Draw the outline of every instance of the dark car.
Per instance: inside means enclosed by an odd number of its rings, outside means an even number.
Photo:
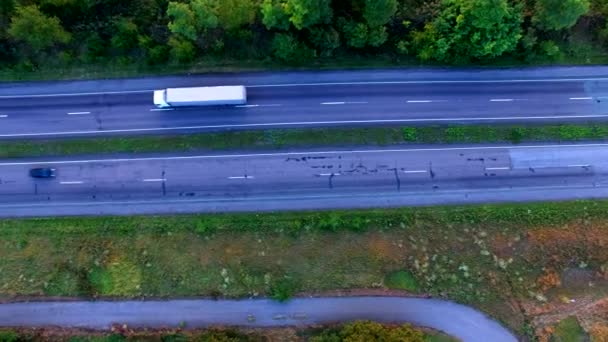
[[[32,168],[34,169],[30,169],[30,176],[34,178],[54,178],[56,175],[56,169],[52,168]]]

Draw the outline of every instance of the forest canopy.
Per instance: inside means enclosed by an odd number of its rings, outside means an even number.
[[[162,65],[170,63],[189,63],[208,56],[237,60],[256,59],[288,64],[305,64],[318,59],[355,56],[386,56],[447,64],[466,64],[485,63],[505,57],[525,62],[532,59],[551,60],[566,54],[589,50],[602,51],[608,40],[608,0],[310,0],[1,0],[0,5],[0,68],[31,70],[47,65],[131,64]]]

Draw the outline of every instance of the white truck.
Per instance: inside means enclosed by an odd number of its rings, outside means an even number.
[[[247,96],[245,86],[214,86],[212,87],[199,87],[177,88],[170,88],[154,91],[154,104],[160,108],[200,106],[235,105],[244,105],[247,101]]]

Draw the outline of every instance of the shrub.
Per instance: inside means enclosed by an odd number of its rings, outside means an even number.
[[[5,331],[0,331],[0,341],[3,342],[15,342],[19,341],[19,337],[18,335],[15,331],[7,330]]]
[[[398,289],[416,292],[419,290],[419,286],[415,278],[410,272],[406,271],[398,271],[387,274],[384,281],[386,287],[393,289]]]
[[[280,33],[276,34],[272,42],[272,48],[274,56],[284,63],[299,64],[310,59],[313,55],[313,51],[304,44],[298,41],[294,36],[289,34]]]
[[[270,297],[280,302],[283,302],[288,300],[298,291],[298,287],[296,283],[289,277],[286,276],[281,279],[277,280],[271,287],[270,292]]]
[[[417,131],[418,130],[414,127],[404,127],[403,126],[402,131],[403,140],[409,142],[413,142],[417,141],[418,136]]]
[[[556,327],[551,340],[556,342],[577,341],[586,341],[587,337],[585,332],[580,325],[576,317],[571,316],[567,318],[560,321]]]
[[[520,127],[516,127],[512,129],[511,128],[509,135],[508,140],[513,143],[516,144],[520,143],[524,137],[525,129]]]

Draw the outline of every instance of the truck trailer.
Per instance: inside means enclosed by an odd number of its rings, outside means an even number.
[[[170,88],[154,91],[154,104],[160,108],[202,106],[237,105],[242,105],[246,104],[247,100],[246,90],[244,86],[215,86],[211,87],[199,87],[177,88]]]

